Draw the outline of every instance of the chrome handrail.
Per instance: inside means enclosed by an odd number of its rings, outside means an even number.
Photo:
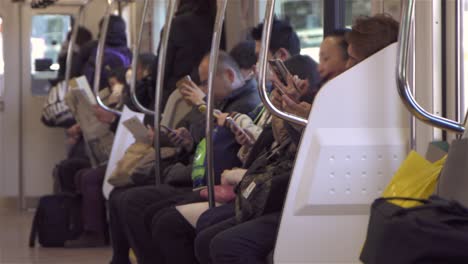
[[[423,122],[432,126],[458,133],[462,133],[465,131],[463,124],[452,120],[437,116],[428,112],[417,103],[411,92],[407,74],[407,66],[409,55],[409,48],[410,32],[414,10],[415,0],[407,0],[403,6],[402,15],[402,21],[400,27],[398,42],[398,47],[396,76],[398,91],[403,103],[414,116]]]
[[[214,92],[214,80],[217,73],[217,68],[220,45],[223,29],[223,25],[227,4],[227,0],[217,0],[217,9],[215,22],[213,32],[210,57],[209,58],[209,71],[208,82],[207,101],[206,124],[206,153],[207,165],[206,169],[207,175],[208,200],[210,208],[215,207],[214,186],[214,166],[213,143],[213,122],[214,100],[213,96]]]
[[[167,47],[169,39],[171,28],[172,21],[178,6],[179,0],[169,0],[168,12],[167,12],[165,20],[165,25],[163,29],[162,36],[160,44],[160,49],[158,53],[158,67],[156,84],[155,91],[155,97],[154,120],[154,138],[155,160],[155,175],[156,185],[159,185],[161,183],[161,179],[160,174],[161,174],[160,143],[159,137],[160,133],[160,125],[159,127],[161,111],[160,107],[161,103],[161,98],[164,81],[165,67]]]
[[[95,69],[94,78],[94,84],[93,88],[98,105],[105,110],[120,116],[121,112],[117,110],[111,108],[104,104],[102,100],[99,95],[99,87],[101,76],[103,57],[106,38],[110,17],[112,10],[112,6],[115,0],[108,0],[108,3],[103,21],[101,27],[99,40],[96,55]]]
[[[259,56],[260,69],[258,79],[259,77],[259,89],[260,97],[263,103],[268,110],[274,115],[280,118],[285,120],[299,125],[306,126],[308,122],[308,120],[289,113],[283,112],[273,105],[273,104],[269,98],[268,91],[266,83],[266,79],[268,60],[268,54],[272,28],[274,15],[275,0],[267,0],[266,5],[266,10],[261,43],[261,50]]]
[[[68,45],[67,54],[65,73],[65,91],[68,91],[72,65],[73,59],[73,52],[77,37],[80,24],[81,24],[83,14],[86,7],[92,0],[88,0],[84,4],[80,6],[77,17],[75,20],[70,38]]]
[[[130,92],[130,96],[133,103],[138,110],[145,114],[154,116],[155,112],[147,108],[141,104],[137,97],[136,92],[136,74],[139,56],[140,49],[145,21],[149,4],[149,0],[144,0],[144,4],[143,8],[141,21],[138,36],[133,51],[133,56],[131,68],[131,73]]]

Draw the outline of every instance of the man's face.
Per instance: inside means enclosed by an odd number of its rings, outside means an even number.
[[[321,79],[325,81],[332,79],[346,70],[346,65],[348,61],[344,56],[342,49],[339,44],[341,40],[336,37],[326,37],[323,41],[320,47],[319,62],[318,68]]]
[[[348,55],[349,57],[346,66],[347,70],[348,69],[352,67],[361,61],[365,59],[365,58],[358,55],[355,50],[353,44],[349,43],[348,48]]]
[[[256,44],[255,53],[258,59],[257,58],[256,70],[256,74],[258,77],[258,71],[260,70],[259,57],[260,52],[261,48],[261,41],[255,41]],[[271,82],[275,77],[274,73],[270,70],[269,64],[267,64],[267,74],[266,79],[267,82]],[[268,52],[268,60],[274,59],[274,58],[273,54],[269,51]]]
[[[218,70],[214,78],[213,92],[214,98],[217,102],[221,101],[231,94],[232,90],[232,83],[227,77],[225,71],[221,70],[222,71]],[[202,61],[199,66],[200,87],[206,95],[208,91],[209,64],[209,57],[205,57]],[[220,68],[222,67],[217,67]]]

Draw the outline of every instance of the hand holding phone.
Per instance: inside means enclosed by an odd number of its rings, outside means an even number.
[[[160,125],[161,131],[166,134],[173,133],[177,132],[175,130],[163,125]]]
[[[288,70],[283,61],[278,59],[273,59],[275,60],[269,60],[269,63],[272,70],[284,86],[288,86],[289,84],[289,78],[293,76],[291,74]],[[292,81],[292,85],[297,92],[300,92],[294,81]]]
[[[177,89],[181,89],[183,86],[183,84],[187,84],[189,86],[192,81],[190,76],[188,75],[185,76],[176,82],[176,87]]]

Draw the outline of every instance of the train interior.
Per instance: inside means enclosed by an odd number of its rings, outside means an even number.
[[[260,39],[255,39],[256,61],[249,66],[256,68],[242,84],[255,81],[255,97],[260,108],[270,114],[273,140],[270,158],[295,146],[283,188],[281,207],[275,209],[274,242],[256,262],[248,258],[249,253],[236,261],[215,256],[216,245],[211,244],[208,263],[276,263],[280,264],[331,263],[468,263],[468,255],[461,244],[468,241],[468,197],[465,193],[467,187],[465,129],[468,105],[468,63],[468,4],[467,0],[212,0],[216,5],[209,27],[210,37],[200,41],[198,37],[206,33],[195,28],[174,36],[182,10],[176,10],[189,0],[1,0],[0,6],[0,263],[64,263],[68,264],[121,263],[186,263],[173,260],[187,248],[186,243],[156,243],[162,217],[157,214],[148,219],[139,219],[150,237],[140,249],[130,227],[122,226],[130,245],[123,255],[126,262],[118,262],[116,235],[109,225],[114,226],[111,199],[128,186],[141,187],[133,177],[146,154],[124,163],[141,138],[152,152],[151,170],[145,172],[153,188],[170,185],[175,195],[168,198],[154,198],[153,205],[165,201],[187,220],[182,223],[199,232],[198,223],[207,212],[230,203],[237,227],[269,215],[264,211],[246,220],[238,220],[256,208],[252,203],[258,189],[279,184],[273,176],[261,184],[260,176],[248,184],[253,166],[244,168],[244,178],[231,185],[229,202],[218,200],[217,188],[228,180],[217,172],[229,150],[216,155],[220,120],[235,134],[237,167],[247,164],[237,152],[241,146],[238,131],[251,140],[254,135],[235,120],[241,115],[246,116],[255,109],[222,110],[233,95],[229,95],[219,104],[216,83],[219,70],[242,69],[242,65],[225,53],[248,39],[252,42],[253,28],[262,29]],[[104,245],[95,246],[46,246],[44,232],[38,231],[39,241],[31,248],[30,236],[44,197],[63,195],[60,166],[77,144],[69,126],[44,124],[46,104],[51,104],[51,93],[64,83],[67,96],[62,96],[79,127],[88,161],[87,172],[99,173],[98,199],[88,201],[91,205],[103,202],[100,214],[105,217]],[[306,113],[288,111],[286,96],[301,83],[291,67],[284,85],[286,92],[273,81],[273,91],[268,91],[273,58],[279,61],[281,48],[272,55],[277,20],[286,21],[299,41],[301,55],[311,59],[322,81],[309,102]],[[360,18],[372,18],[382,14],[400,24],[394,39],[331,78],[321,76],[324,40],[342,28],[349,63],[353,51],[360,48],[351,37]],[[431,194],[457,203],[456,220],[443,221],[450,210],[440,211],[421,220],[407,217],[414,226],[408,227],[401,222],[389,224],[395,217],[420,211],[398,207],[404,213],[378,218],[380,197],[404,196],[410,199],[425,199],[422,207],[433,202]],[[78,26],[86,28],[94,40],[92,79],[86,86],[73,70],[72,63],[81,60]],[[190,153],[190,191],[183,193],[165,178],[168,160]],[[128,59],[122,72],[105,68],[109,51],[106,37],[111,34],[124,35]],[[205,43],[210,45],[177,83],[178,88],[166,94],[165,90],[173,69],[182,69],[188,54],[174,55],[178,48],[189,46],[192,53]],[[123,100],[118,107],[108,103],[114,93],[111,89],[105,100],[101,82],[110,87],[111,80],[103,80],[104,73],[121,80],[128,91],[128,104]],[[139,68],[146,58],[139,54],[153,54],[147,75],[153,77],[151,94],[138,97]],[[178,125],[194,112],[202,116],[183,130],[189,133],[199,126],[203,132],[201,145],[192,132],[189,152]],[[206,229],[190,236],[190,257],[197,263],[204,264],[204,258],[197,245]],[[202,103],[187,100],[179,85],[195,85],[202,94]],[[189,214],[181,201],[190,198],[204,210],[194,216]],[[437,242],[419,245],[406,251],[395,244],[411,245],[412,236]],[[124,185],[116,180],[116,174],[126,166],[132,167]],[[281,123],[289,134],[279,141],[274,121]],[[85,192],[77,175],[70,177],[75,192]],[[138,205],[128,210],[117,208],[120,219],[137,212]],[[281,173],[286,163],[271,163],[268,171]],[[116,16],[125,26],[116,30],[111,25]],[[202,185],[196,185],[197,169],[202,166]],[[440,221],[451,229],[439,237],[439,231]],[[227,243],[231,256],[238,249],[234,241]],[[154,244],[165,259],[147,249]],[[80,100],[86,97],[92,102],[86,110]],[[433,229],[418,229],[426,219]],[[195,158],[201,147],[204,154],[200,164]],[[85,120],[86,111],[94,113],[91,119],[100,122]],[[284,102],[279,104],[272,98],[278,93]],[[51,226],[53,234],[59,232],[59,223]],[[378,228],[407,231],[385,233]],[[259,133],[246,146],[254,147]],[[228,85],[235,86],[238,77],[231,78]],[[194,4],[188,12],[204,9]],[[453,251],[443,248],[445,238]],[[61,209],[75,207],[72,200]],[[203,199],[187,196],[199,192]],[[268,197],[273,197],[275,189],[270,187]],[[147,125],[153,134],[147,139]],[[72,222],[67,222],[68,231],[74,227]],[[85,216],[79,224],[87,225]],[[262,156],[254,157],[253,165]],[[111,115],[109,122],[101,121]],[[287,60],[282,65],[289,69]],[[53,101],[61,96],[59,91]]]

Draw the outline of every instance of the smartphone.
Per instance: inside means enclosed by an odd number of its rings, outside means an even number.
[[[190,83],[192,81],[190,76],[188,75],[185,76],[176,82],[176,86],[179,90],[182,86],[182,84],[186,83]]]
[[[176,133],[174,132],[176,131],[166,126],[162,125],[160,125],[161,131],[166,134],[172,133]]]
[[[276,59],[272,59],[274,60],[269,60],[269,63],[272,70],[284,86],[288,86],[288,78],[291,74],[290,73],[284,64],[282,60]],[[295,83],[294,81],[293,83],[293,87],[297,90],[295,91],[300,92],[298,88]],[[281,91],[284,95],[285,91],[282,90]]]

